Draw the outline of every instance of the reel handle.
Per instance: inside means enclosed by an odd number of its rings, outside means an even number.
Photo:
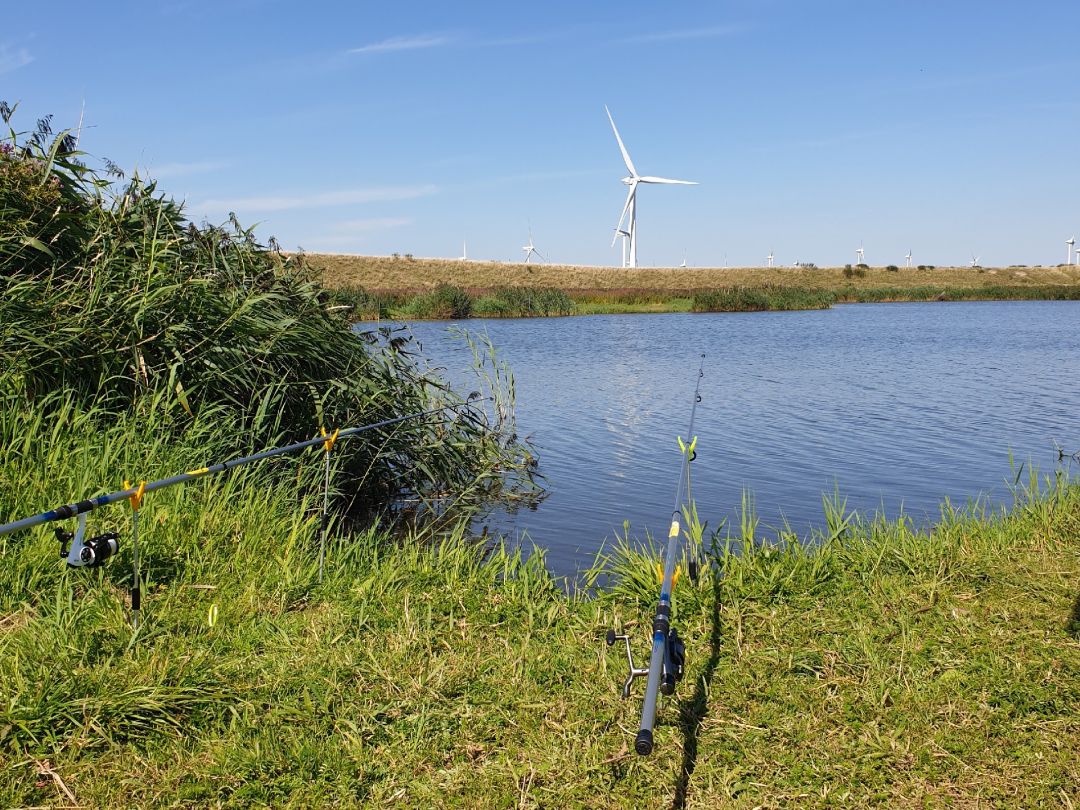
[[[640,668],[635,665],[632,653],[629,636],[625,634],[618,634],[614,629],[608,629],[606,636],[606,642],[609,647],[613,646],[618,640],[624,641],[626,656],[629,668],[629,673],[623,686],[622,693],[623,700],[629,698],[634,680],[640,677],[647,677],[649,673],[648,667]]]

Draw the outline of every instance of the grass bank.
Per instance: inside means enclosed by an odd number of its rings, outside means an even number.
[[[1080,678],[1080,490],[1060,488],[1024,496],[1010,517],[946,512],[928,534],[901,523],[839,519],[812,551],[767,540],[746,519],[737,556],[726,555],[723,534],[708,546],[709,569],[695,585],[683,576],[675,588],[675,621],[690,651],[686,679],[660,707],[656,754],[645,761],[631,752],[640,703],[619,698],[625,662],[601,641],[608,626],[628,628],[642,657],[655,587],[652,562],[624,549],[605,562],[609,587],[590,598],[568,596],[543,568],[542,555],[478,548],[462,536],[414,536],[392,544],[377,529],[341,537],[331,550],[325,582],[316,579],[317,523],[291,486],[242,475],[151,499],[143,511],[149,584],[145,625],[135,638],[122,609],[127,566],[124,557],[99,572],[66,572],[45,533],[3,543],[0,572],[0,802],[7,806],[64,805],[566,807],[924,806],[929,805],[1066,806],[1077,801]],[[127,518],[118,510],[99,520],[124,530]],[[162,450],[153,461],[178,461]]]
[[[835,303],[980,300],[1080,300],[1080,269],[1075,267],[943,268],[925,266],[907,269],[875,267],[811,268],[659,268],[637,269],[473,262],[426,259],[309,254],[306,259],[343,304],[353,306],[356,319],[436,317],[447,308],[432,305],[440,290],[454,290],[459,299],[467,297],[471,303],[452,317],[516,317],[549,314],[592,314],[638,312],[734,311],[823,308]],[[492,303],[492,299],[508,296],[516,300],[552,301],[548,306]]]

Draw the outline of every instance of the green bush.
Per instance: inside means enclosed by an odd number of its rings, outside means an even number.
[[[546,288],[510,287],[500,289],[477,300],[473,306],[474,314],[483,317],[540,317],[569,315],[574,309],[573,303],[563,290]]]
[[[328,298],[333,307],[341,307],[352,320],[377,320],[389,317],[389,311],[396,301],[392,296],[371,294],[360,285],[342,287],[328,291]]]
[[[287,256],[261,243],[231,215],[228,224],[198,226],[184,219],[182,205],[158,192],[154,182],[105,178],[81,163],[65,133],[54,137],[45,119],[31,136],[13,131],[0,140],[0,364],[0,413],[33,413],[61,429],[72,414],[89,413],[104,426],[134,413],[155,426],[155,436],[182,442],[196,420],[211,413],[217,430],[213,444],[199,443],[208,461],[314,436],[319,429],[362,425],[461,401],[438,378],[428,376],[405,347],[408,340],[385,329],[358,337],[300,256]],[[340,458],[342,474],[351,481],[348,499],[378,510],[407,497],[465,490],[505,463],[513,466],[504,437],[487,431],[477,411],[471,420],[421,419],[379,443],[356,440]],[[176,470],[130,470],[148,477]],[[11,109],[0,103],[0,117],[10,123]],[[8,514],[8,504],[0,487],[0,514]],[[288,464],[270,465],[286,473]]]
[[[418,296],[407,303],[404,309],[405,316],[421,319],[454,320],[469,318],[472,312],[473,300],[466,291],[458,287],[446,284],[441,284],[431,291]]]
[[[833,293],[825,290],[790,286],[764,285],[760,287],[728,287],[695,293],[692,301],[691,310],[695,312],[737,312],[824,309],[828,309],[837,298]]]

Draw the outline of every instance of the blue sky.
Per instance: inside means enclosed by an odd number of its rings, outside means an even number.
[[[222,221],[230,210],[288,248],[339,252],[457,257],[466,237],[470,258],[518,259],[531,227],[536,246],[550,259],[568,263],[617,264],[610,237],[625,196],[623,164],[602,107],[608,104],[639,172],[700,181],[697,187],[645,187],[638,193],[640,265],[761,265],[770,249],[780,262],[850,263],[863,242],[869,264],[901,263],[910,248],[916,263],[967,264],[973,252],[987,265],[1064,262],[1066,238],[1080,234],[1080,2],[984,2],[733,0],[729,2],[489,2],[301,3],[270,0],[149,2],[21,4],[0,29],[0,99],[22,102],[16,122],[29,129],[37,115],[53,112],[59,125],[74,125],[85,98],[84,150],[156,176],[196,220]]]

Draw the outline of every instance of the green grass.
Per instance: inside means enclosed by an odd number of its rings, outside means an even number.
[[[397,319],[404,320],[527,317],[578,315],[678,312],[733,312],[826,309],[837,303],[1045,300],[1080,300],[1080,285],[991,285],[963,287],[946,284],[909,286],[855,286],[849,283],[830,288],[766,283],[700,289],[616,289],[564,290],[541,287],[520,287],[488,289],[466,289],[443,283],[431,290],[370,292],[355,286],[331,291],[330,300],[355,320]]]
[[[710,568],[695,585],[683,576],[676,585],[676,625],[688,641],[688,673],[675,698],[661,702],[655,756],[642,760],[629,751],[639,713],[640,681],[632,701],[619,699],[625,662],[601,641],[607,627],[629,628],[643,657],[655,588],[652,559],[618,543],[598,569],[611,577],[609,587],[591,597],[568,596],[543,568],[542,555],[476,548],[459,533],[391,543],[376,530],[351,536],[334,547],[325,583],[317,583],[314,522],[283,484],[265,488],[239,477],[150,498],[144,518],[150,581],[146,623],[136,639],[124,620],[127,552],[100,572],[65,572],[45,535],[6,541],[0,555],[0,680],[6,687],[0,714],[0,803],[16,806],[61,801],[55,781],[37,777],[45,760],[83,806],[187,804],[241,806],[381,805],[476,807],[786,806],[1064,805],[1077,799],[1080,765],[1075,758],[1080,692],[1080,490],[1056,484],[1023,496],[1010,516],[958,513],[948,508],[929,534],[905,522],[859,521],[833,504],[831,526],[812,548],[755,534],[707,541]],[[124,510],[115,510],[102,523],[124,528]]]

